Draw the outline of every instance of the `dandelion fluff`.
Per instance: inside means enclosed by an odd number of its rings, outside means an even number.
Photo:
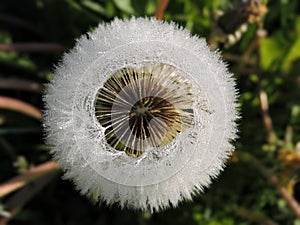
[[[233,148],[229,142],[235,138],[236,128],[236,93],[232,76],[227,70],[218,53],[211,52],[204,39],[193,36],[186,30],[174,24],[146,18],[133,18],[129,20],[116,19],[108,24],[101,24],[92,32],[80,38],[73,50],[64,55],[62,62],[56,69],[54,78],[48,86],[44,99],[46,106],[44,119],[47,135],[47,142],[52,146],[52,153],[65,173],[64,177],[73,180],[77,187],[81,192],[109,205],[116,203],[123,207],[145,210],[158,211],[171,205],[176,206],[182,199],[191,199],[193,195],[209,185],[212,178],[216,177],[222,169]]]

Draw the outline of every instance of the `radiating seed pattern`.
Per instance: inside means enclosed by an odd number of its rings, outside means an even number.
[[[138,157],[143,154],[148,147],[162,147],[173,141],[176,136],[188,128],[193,126],[193,112],[192,105],[194,100],[191,83],[184,77],[180,73],[176,68],[170,65],[161,63],[147,63],[143,66],[138,68],[128,67],[119,70],[112,75],[110,77],[98,91],[95,106],[97,119],[101,125],[105,130],[105,137],[108,144],[113,148],[120,151],[125,151],[130,157]]]

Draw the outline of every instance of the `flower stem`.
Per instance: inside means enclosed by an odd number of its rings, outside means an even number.
[[[272,120],[270,116],[268,108],[269,108],[268,102],[268,98],[266,93],[263,89],[261,85],[260,84],[259,90],[259,94],[260,108],[262,116],[263,123],[266,130],[268,136],[268,140],[271,141],[271,142],[277,140],[276,135],[273,129],[273,125]]]
[[[44,89],[42,85],[36,82],[21,79],[11,78],[0,78],[0,89],[10,89],[17,90],[30,91],[35,92],[42,93]]]
[[[44,176],[39,178],[32,182],[32,185],[28,185],[23,189],[19,191],[9,198],[8,199],[5,203],[5,209],[9,211],[7,211],[7,215],[0,219],[0,225],[4,225],[8,223],[18,212],[20,212],[24,205],[38,192],[47,184],[48,184],[56,173],[55,172],[57,171],[50,171],[52,172],[48,173]]]
[[[40,110],[33,106],[27,103],[13,98],[2,96],[0,96],[0,108],[5,109],[12,110],[20,112],[37,119],[40,120],[42,116],[42,114]]]
[[[30,182],[39,178],[45,175],[58,169],[57,164],[57,163],[53,161],[49,161],[33,168],[22,174],[16,177],[15,177],[8,181],[4,183],[0,184],[0,197],[2,197],[18,189],[23,187]]]
[[[289,193],[286,188],[281,185],[276,175],[274,174],[257,159],[253,156],[247,153],[240,153],[239,155],[241,159],[254,165],[269,182],[274,185],[274,187],[278,190],[280,194],[287,203],[298,219],[300,219],[300,206],[293,196],[289,194]]]
[[[169,1],[170,0],[160,0],[158,4],[155,12],[155,16],[158,20],[162,20],[164,15],[164,13],[168,5]]]

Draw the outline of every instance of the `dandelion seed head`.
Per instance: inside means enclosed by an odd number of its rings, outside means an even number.
[[[128,20],[116,19],[108,24],[102,24],[92,32],[79,39],[74,49],[64,56],[62,62],[56,69],[54,78],[47,87],[47,93],[44,97],[46,108],[44,116],[48,143],[52,145],[52,152],[54,157],[65,172],[65,178],[73,180],[76,186],[81,192],[109,205],[116,202],[121,206],[144,210],[158,210],[177,205],[180,200],[189,199],[211,183],[211,178],[216,177],[224,167],[224,163],[233,149],[230,143],[236,136],[236,92],[232,76],[227,70],[218,53],[210,51],[204,40],[195,36],[191,36],[189,32],[173,23],[168,23],[146,18],[132,18]]]

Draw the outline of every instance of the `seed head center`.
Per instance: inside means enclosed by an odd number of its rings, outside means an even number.
[[[99,122],[105,129],[105,138],[108,144],[113,148],[117,150],[124,151],[131,157],[139,157],[149,147],[158,149],[173,141],[179,133],[192,126],[193,120],[193,110],[190,108],[193,101],[193,97],[190,91],[191,84],[173,67],[169,65],[159,63],[157,64],[146,64],[141,68],[124,68],[114,73],[104,84],[102,88],[98,90],[97,100],[95,104],[96,108],[96,115]]]
[[[137,107],[136,107],[135,111],[137,116],[142,116],[146,115],[149,110],[148,106],[147,106],[143,103],[139,103],[141,104]]]

